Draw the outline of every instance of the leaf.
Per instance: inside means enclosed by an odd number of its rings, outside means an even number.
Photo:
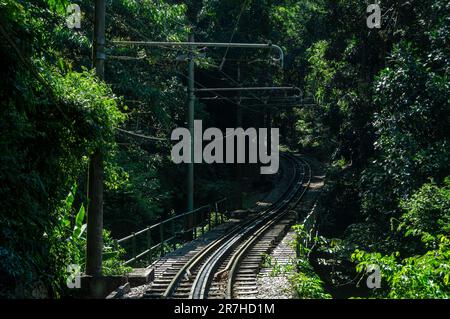
[[[79,210],[75,219],[75,225],[73,231],[73,237],[76,238],[80,238],[86,228],[87,223],[83,225],[83,223],[85,215],[85,210],[84,205],[82,205]]]
[[[117,251],[112,251],[108,252],[103,252],[103,259],[106,260],[107,260],[111,258],[117,257],[119,254],[119,252]]]
[[[83,224],[78,235],[78,238],[80,238],[86,229],[87,228],[87,224]]]
[[[69,210],[71,209],[75,198],[75,195],[77,190],[77,186],[78,185],[74,184],[71,189],[66,199],[66,209]]]
[[[61,15],[64,15],[66,11],[66,9],[68,5],[69,4],[67,0],[47,0],[48,6],[49,4],[50,9]]]
[[[85,215],[85,209],[83,204],[82,204],[77,214],[75,221],[75,227],[81,228],[82,227]]]

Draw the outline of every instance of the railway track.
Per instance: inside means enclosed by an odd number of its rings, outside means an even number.
[[[155,280],[143,298],[187,298],[191,299],[234,298],[253,298],[257,295],[256,279],[263,257],[285,233],[289,226],[293,223],[295,218],[291,212],[298,204],[308,188],[311,178],[311,170],[309,165],[305,160],[296,158],[290,155],[282,155],[290,164],[289,180],[288,187],[276,202],[266,209],[255,216],[248,218],[230,229],[224,234],[207,245],[189,252],[174,263],[168,268],[157,271]]]

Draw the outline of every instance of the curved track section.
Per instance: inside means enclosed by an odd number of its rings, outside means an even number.
[[[172,271],[173,275],[167,280],[167,284],[161,293],[161,298],[190,298],[194,299],[217,298],[230,298],[239,297],[239,289],[233,289],[238,283],[244,295],[246,291],[252,292],[253,286],[252,276],[256,278],[263,254],[269,250],[277,239],[289,225],[289,219],[285,218],[299,202],[308,188],[311,177],[311,170],[307,162],[290,155],[282,155],[290,164],[289,185],[279,199],[268,208],[254,217],[239,223],[225,234],[208,244],[200,250],[192,252],[179,263],[179,268]]]

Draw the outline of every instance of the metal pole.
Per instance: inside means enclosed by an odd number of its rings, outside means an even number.
[[[270,134],[267,135],[267,144],[268,146],[271,145],[272,138],[271,133],[271,126],[270,111],[268,105],[267,107],[268,101],[269,100],[263,100],[264,104],[264,109],[263,107],[265,114],[263,118],[264,124]],[[265,184],[267,181],[267,175],[263,174],[259,174],[259,180],[261,184]]]
[[[135,258],[137,255],[137,250],[136,239],[136,235],[133,231],[132,236],[133,236],[132,239],[132,258]]]
[[[87,232],[86,263],[86,274],[95,277],[101,276],[102,272],[102,262],[103,240],[102,234],[103,230],[103,158],[100,150],[96,149],[90,160],[88,176],[89,180],[88,185],[88,195]],[[93,63],[98,77],[104,79],[104,65],[105,55],[104,51],[105,39],[105,0],[96,0],[95,5],[94,39],[93,52]]]
[[[191,52],[189,53],[188,70],[188,86],[187,90],[188,96],[188,111],[187,118],[188,126],[190,133],[191,137],[190,146],[190,155],[191,159],[189,164],[188,162],[187,173],[186,187],[187,189],[187,211],[194,211],[194,137],[195,97],[195,91],[194,84],[195,80],[194,75],[194,71],[195,63],[193,49],[194,51],[195,47],[190,46]],[[187,228],[190,229],[193,227],[193,214],[188,214],[187,219]],[[190,43],[194,41],[194,35],[190,33],[189,39]],[[193,236],[191,231],[188,235],[187,240],[191,240]]]
[[[235,199],[235,205],[237,209],[241,209],[242,207],[242,174],[243,164],[239,163],[236,162],[236,181],[237,183]],[[238,100],[236,108],[236,126],[239,128],[243,128],[243,116],[242,112],[240,94],[241,90],[238,90]],[[241,74],[240,64],[238,62],[237,75],[237,80],[239,87],[238,89],[242,89],[240,86]]]
[[[148,251],[149,257],[149,265],[153,264],[152,263],[152,244],[151,231],[150,226],[148,226],[147,237],[147,245],[149,252]]]
[[[192,212],[193,222],[193,238],[196,239],[196,234],[197,236],[196,232],[197,230],[196,219],[196,215],[195,217],[196,212]]]
[[[171,237],[174,237],[173,242],[173,244],[172,245],[174,250],[176,249],[177,239],[176,234],[175,219],[173,219],[171,223],[172,235]]]
[[[164,223],[161,223],[160,226],[160,250],[161,256],[160,256],[161,258],[164,254],[164,230],[163,226],[164,228]]]
[[[189,229],[188,224],[189,224],[188,222],[189,218],[188,214],[187,214],[183,216],[183,232],[182,230],[183,235],[183,239],[185,240],[189,240],[191,237],[191,235],[188,230]]]
[[[188,211],[192,211],[194,208],[194,109],[195,105],[194,82],[194,68],[195,64],[194,59],[194,55],[191,51],[189,54],[188,77],[188,125],[191,137],[191,160],[188,165],[187,188],[187,207]],[[190,43],[194,42],[194,36],[192,33],[189,38]],[[191,47],[192,52],[196,47]]]

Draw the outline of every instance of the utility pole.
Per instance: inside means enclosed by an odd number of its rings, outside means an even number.
[[[87,224],[86,272],[86,274],[95,277],[101,276],[102,272],[102,262],[103,240],[102,234],[103,230],[103,157],[100,149],[96,149],[91,157],[89,166],[88,179],[88,199]],[[101,79],[104,79],[104,65],[105,55],[104,51],[105,41],[105,0],[95,0],[95,18],[94,27],[93,50],[93,66],[95,67],[97,76]]]
[[[235,206],[238,210],[242,208],[242,168],[243,164],[239,163],[236,163],[236,179],[237,183],[235,201],[236,199]],[[238,97],[236,115],[236,122],[237,127],[242,127],[243,129],[243,117],[241,105],[241,94],[239,90],[238,95]],[[237,76],[237,81],[240,88],[241,85],[241,72],[240,63],[238,63]]]
[[[263,109],[265,113],[263,117],[264,126],[266,127],[268,132],[267,137],[267,146],[271,145],[272,139],[270,116],[270,114],[268,110],[268,100],[264,98],[263,102],[264,106]],[[267,175],[263,174],[259,174],[259,182],[262,184],[266,184],[267,180]],[[270,148],[270,152],[271,152],[271,148],[269,146],[267,152]]]
[[[188,66],[188,125],[191,137],[190,145],[191,155],[191,159],[189,164],[188,162],[187,187],[187,211],[194,211],[194,143],[194,130],[195,108],[195,91],[194,84],[195,80],[194,76],[195,58],[194,54],[195,46],[190,46]],[[188,221],[188,230],[193,226],[193,220],[190,214]],[[193,30],[189,37],[189,42],[192,43],[194,42],[194,35]]]

